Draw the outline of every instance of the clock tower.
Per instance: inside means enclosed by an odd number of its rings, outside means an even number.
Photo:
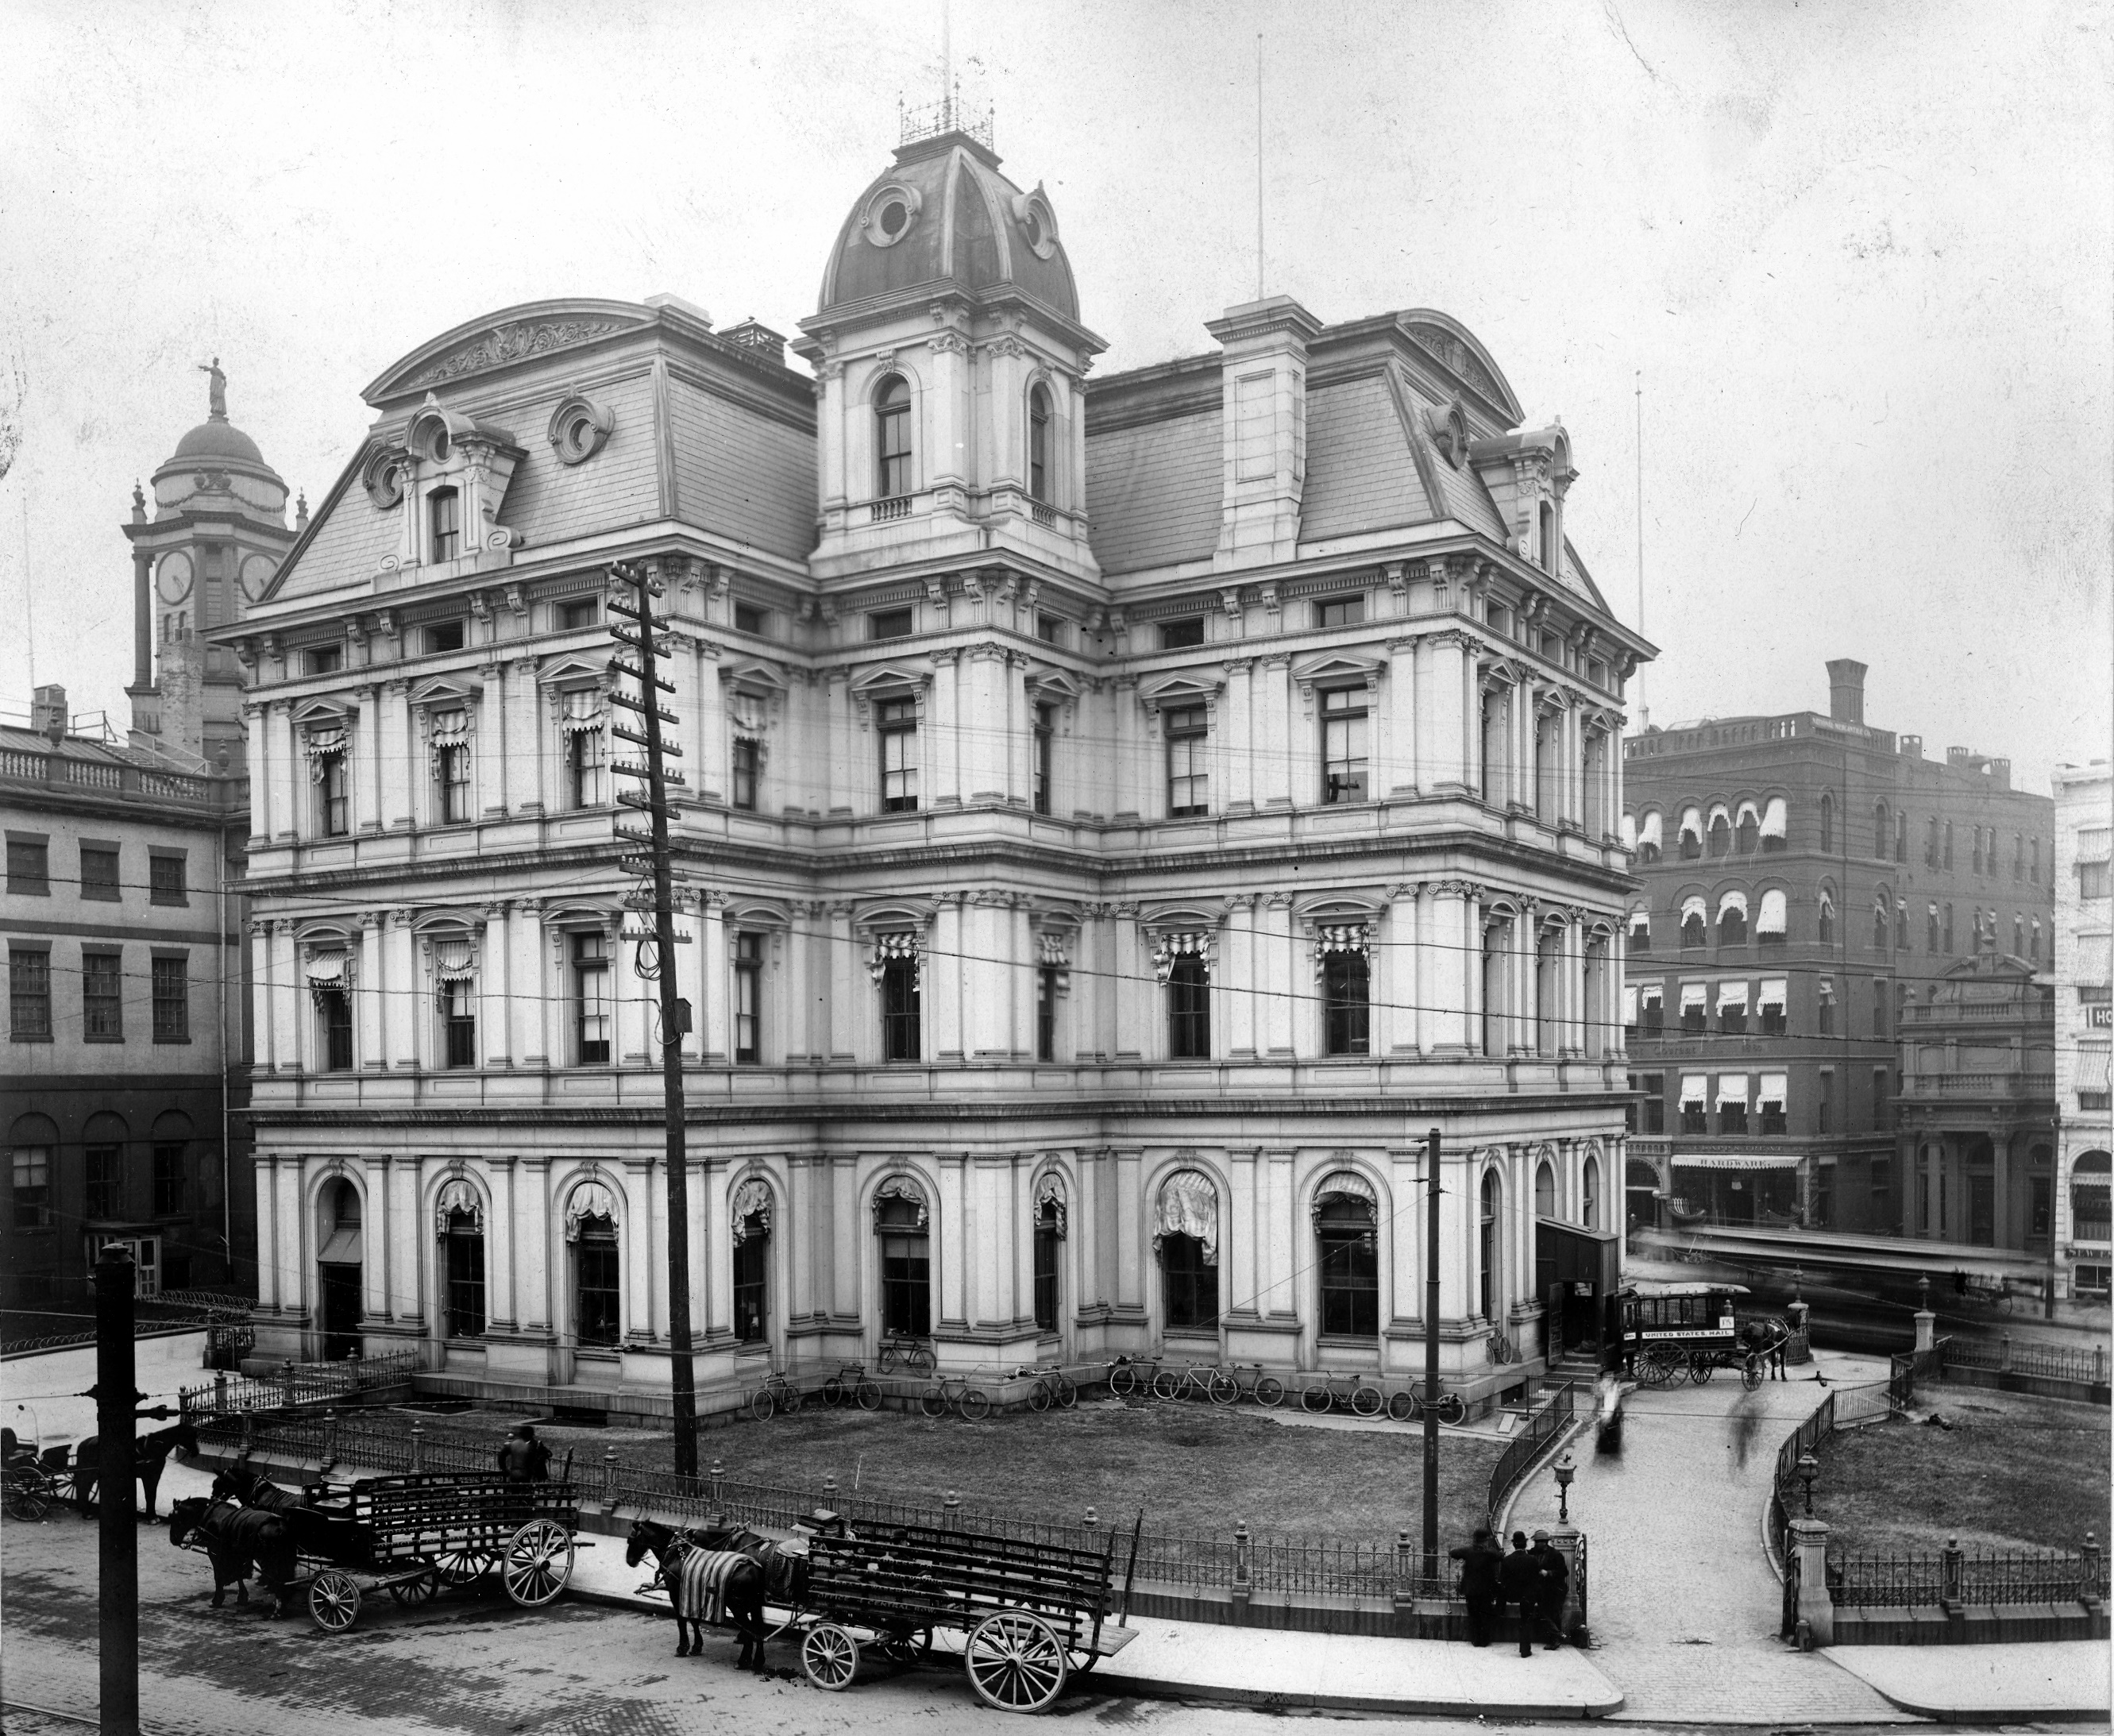
[[[204,644],[203,630],[234,622],[261,596],[307,520],[304,501],[291,530],[284,522],[288,488],[249,437],[228,421],[225,378],[216,357],[209,366],[209,415],[181,437],[173,454],[152,474],[153,502],[135,486],[130,522],[122,527],[133,551],[136,669],[126,691],[133,706],[130,744],[188,771],[213,768],[224,753],[231,771],[244,763],[243,673],[229,651]]]

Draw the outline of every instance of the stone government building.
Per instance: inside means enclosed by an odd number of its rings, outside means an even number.
[[[1531,427],[1494,361],[1456,321],[1424,309],[1329,326],[1282,297],[1208,322],[1216,350],[1100,380],[1053,208],[1003,176],[986,136],[952,129],[907,139],[842,225],[790,369],[780,336],[751,321],[723,331],[685,301],[558,300],[502,310],[425,342],[372,383],[365,442],[225,645],[249,674],[260,1354],[377,1354],[411,1341],[464,1390],[584,1390],[574,1402],[650,1405],[669,1386],[657,1009],[622,927],[602,575],[614,560],[652,562],[666,581],[687,804],[677,824],[691,1212],[702,1384],[873,1355],[885,1335],[930,1338],[944,1367],[1146,1350],[1286,1365],[1421,1371],[1422,1134],[1444,1129],[1443,1323],[1448,1384],[1478,1399],[1536,1371],[1545,1340],[1587,1339],[1616,1274],[1627,1075],[1618,1010],[1627,856],[1618,836],[1623,684],[1651,648],[1616,621],[1563,531],[1571,445],[1562,426]],[[1583,1274],[1595,1292],[1545,1321],[1545,1299]]]

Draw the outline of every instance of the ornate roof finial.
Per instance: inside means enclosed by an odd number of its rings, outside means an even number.
[[[144,522],[146,517],[144,497],[143,489],[136,478],[132,493],[132,520],[136,523]]]
[[[304,489],[297,497],[295,519],[295,527],[297,530],[305,529],[309,521],[309,509]]]
[[[199,364],[199,370],[209,373],[209,415],[211,419],[225,421],[227,418],[226,396],[226,377],[218,364],[218,359],[216,355],[209,364]]]

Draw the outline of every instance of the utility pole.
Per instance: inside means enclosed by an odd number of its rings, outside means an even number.
[[[1424,1319],[1425,1377],[1423,1449],[1423,1578],[1428,1583],[1438,1577],[1439,1449],[1440,1260],[1439,1184],[1441,1131],[1434,1126],[1428,1131],[1426,1144],[1426,1272]]]
[[[138,1656],[139,1602],[135,1486],[137,1477],[135,1427],[135,1263],[124,1244],[111,1241],[100,1250],[94,1268],[97,1342],[95,1398],[98,1446],[98,1564],[100,1729],[103,1736],[140,1736]]]
[[[675,693],[675,686],[657,673],[666,621],[652,614],[652,598],[662,594],[663,584],[655,565],[622,562],[611,566],[611,614],[636,624],[636,631],[612,622],[611,637],[635,653],[636,665],[612,657],[610,671],[637,682],[638,698],[612,691],[611,704],[641,716],[643,734],[611,724],[612,736],[645,748],[645,763],[613,763],[613,773],[644,781],[647,792],[618,791],[618,804],[647,812],[651,831],[644,835],[618,826],[618,836],[645,847],[647,855],[619,858],[625,871],[651,877],[652,889],[626,895],[626,909],[652,911],[652,930],[623,929],[621,942],[654,949],[652,978],[657,982],[666,1129],[668,1285],[675,1433],[673,1467],[679,1476],[696,1477],[698,1468],[690,1294],[687,1172],[681,1043],[690,1026],[690,1006],[680,995],[673,960],[679,937],[674,932],[668,786],[684,784],[681,773],[666,771],[664,760],[681,749],[663,741],[661,725],[679,721],[659,703],[657,692]],[[613,593],[616,585],[626,588],[635,607],[619,601]]]

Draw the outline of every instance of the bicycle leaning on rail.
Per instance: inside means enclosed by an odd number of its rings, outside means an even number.
[[[1302,1408],[1312,1413],[1325,1413],[1339,1404],[1361,1418],[1379,1417],[1386,1407],[1386,1399],[1380,1387],[1353,1371],[1323,1371],[1318,1380],[1310,1381],[1301,1392]]]
[[[885,1374],[901,1369],[912,1374],[930,1372],[934,1366],[933,1354],[928,1345],[913,1337],[885,1337],[879,1347],[876,1361],[877,1372]]]
[[[1283,1381],[1266,1372],[1261,1363],[1244,1364],[1223,1364],[1221,1372],[1235,1385],[1235,1399],[1244,1398],[1267,1408],[1274,1408],[1282,1401],[1286,1393]]]
[[[1397,1391],[1389,1399],[1388,1413],[1396,1421],[1421,1421],[1433,1405],[1428,1404],[1421,1389],[1414,1386]],[[1434,1405],[1439,1420],[1444,1423],[1457,1425],[1465,1421],[1467,1411],[1466,1403],[1457,1392],[1441,1392]]]
[[[821,1388],[821,1396],[825,1405],[833,1408],[855,1402],[859,1408],[871,1412],[880,1409],[883,1397],[878,1384],[866,1374],[865,1365],[861,1361],[842,1363],[836,1373],[826,1379]]]
[[[1027,1398],[1031,1410],[1039,1413],[1047,1410],[1053,1404],[1060,1408],[1073,1408],[1078,1401],[1078,1385],[1060,1368],[1045,1369],[1025,1365],[1017,1372],[1018,1375],[1036,1376]]]
[[[1222,1406],[1235,1404],[1241,1395],[1238,1381],[1218,1366],[1192,1364],[1179,1370],[1162,1366],[1154,1375],[1151,1388],[1156,1397],[1170,1400],[1186,1396],[1194,1396]]]
[[[1135,1358],[1123,1354],[1113,1359],[1108,1366],[1108,1384],[1112,1395],[1118,1397],[1127,1397],[1137,1393],[1151,1390],[1158,1369],[1158,1358]]]
[[[952,1407],[966,1420],[980,1420],[989,1414],[992,1407],[990,1397],[980,1388],[972,1384],[966,1376],[940,1374],[921,1395],[920,1406],[927,1418],[939,1418]]]
[[[804,1399],[799,1389],[781,1372],[773,1369],[748,1399],[748,1409],[757,1422],[766,1422],[780,1412],[789,1414],[798,1413]]]

